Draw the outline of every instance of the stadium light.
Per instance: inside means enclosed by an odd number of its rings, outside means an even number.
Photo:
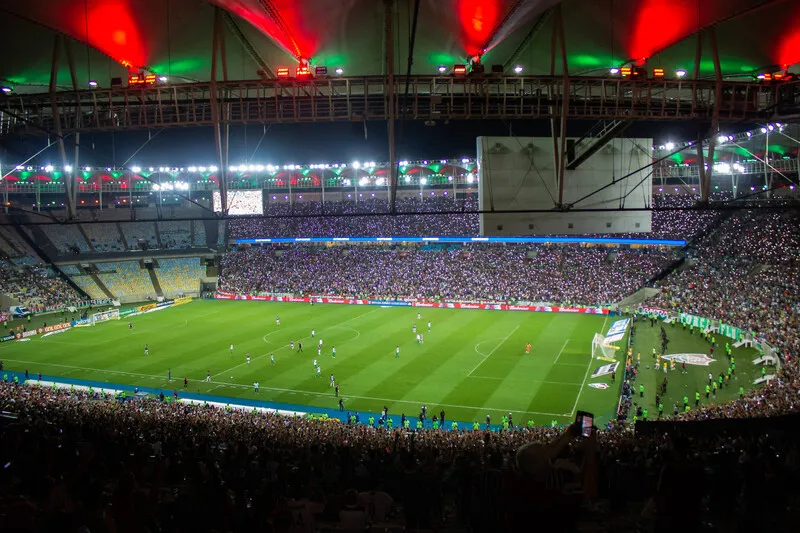
[[[422,179],[421,177],[419,181],[420,183],[423,186],[427,184],[427,180],[424,176]]]
[[[359,169],[361,165],[360,164],[358,161],[354,161],[351,166],[356,169]]]
[[[613,67],[609,69],[610,74],[615,75],[619,74],[620,70],[618,67]]]
[[[68,173],[71,173],[72,171],[72,167],[71,165],[67,165],[64,167],[64,171]]]
[[[670,142],[667,142],[665,145],[666,150],[671,151],[675,148],[675,147],[674,143]]]
[[[474,181],[474,176],[473,174],[469,174],[467,177],[467,183],[472,184]]]
[[[137,174],[141,172],[141,168],[136,166],[135,166],[131,168],[131,170],[133,173],[137,173]]]
[[[443,65],[440,65],[437,70],[438,70],[438,72],[443,74],[444,73],[447,71],[447,67]]]
[[[369,179],[365,177],[362,177],[359,181],[359,185],[363,187],[369,185]]]
[[[93,80],[90,80],[88,83],[89,87],[96,88],[98,85],[97,81]]]
[[[766,134],[768,130],[766,128],[762,127],[760,130],[762,134]]]
[[[47,172],[52,172],[53,170],[53,166],[48,164],[48,165],[45,166],[44,170]]]
[[[522,72],[523,71],[523,67],[519,65],[518,65],[514,67],[514,72],[518,74]]]
[[[188,171],[193,173],[197,171],[197,167],[193,166],[189,166],[191,167],[188,167]]]
[[[718,136],[717,140],[719,144],[723,144],[728,141],[728,137],[723,135],[719,135],[721,136]]]
[[[342,67],[338,67],[335,69],[335,73],[338,75],[342,75],[344,73],[344,69]]]
[[[678,78],[682,78],[686,76],[687,73],[686,70],[682,69],[678,69],[677,71],[676,69],[676,75]]]
[[[4,93],[8,94],[12,92],[12,88],[8,86],[2,86],[0,89]]]
[[[168,81],[168,80],[167,76],[163,75],[162,75],[158,77],[158,81],[164,83]]]
[[[407,175],[405,175],[404,178],[405,183],[410,183],[411,181],[411,177]]]
[[[91,167],[87,167],[89,166],[85,167],[84,166],[84,171],[89,172],[91,172]]]
[[[198,168],[199,172],[203,173],[206,172],[207,168],[203,166],[199,167]]]

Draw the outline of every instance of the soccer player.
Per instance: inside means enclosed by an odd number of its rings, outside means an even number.
[[[249,351],[246,355],[246,360],[247,364],[251,364],[250,363],[251,358],[250,355]]]
[[[302,347],[302,342],[298,341],[298,353],[299,353],[303,352]]]
[[[428,331],[430,334],[431,330],[431,323],[429,320],[427,324]]]
[[[318,364],[317,359],[314,359],[313,361],[313,365],[314,369],[317,369],[318,368]]]
[[[395,357],[396,359],[400,357],[400,350],[399,346],[400,345],[396,346]]]
[[[275,361],[274,354],[270,354],[270,362],[271,366],[275,366]]]
[[[323,343],[323,339],[319,339],[318,343],[318,347],[321,348],[322,348]]]
[[[169,368],[168,371],[168,381],[171,382],[171,368]]]
[[[415,335],[417,332],[417,328],[416,324],[414,324],[412,330],[412,331]]]
[[[311,331],[311,337],[314,338],[315,336],[315,331],[313,328]]]
[[[229,351],[230,354],[232,354],[234,349],[234,345],[232,344],[230,344]]]
[[[129,322],[129,330],[133,331],[132,330],[132,322]]]
[[[421,344],[421,336],[420,334],[416,334],[416,339],[418,344]]]
[[[318,357],[321,357],[321,352],[322,348],[321,345],[318,345]]]
[[[187,388],[188,386],[188,377],[185,376],[184,379],[184,388]]]
[[[293,352],[294,348],[294,341],[292,340],[290,340],[290,348]]]
[[[421,314],[422,313],[418,312],[417,317],[418,320],[422,319],[421,318]]]
[[[207,382],[211,382],[211,379],[210,370],[207,370],[207,373],[205,381]]]
[[[339,397],[339,384],[335,385],[335,397]]]
[[[335,381],[334,374],[331,374],[330,377],[330,387],[333,388],[335,387]]]
[[[420,338],[420,344],[424,344],[424,335],[420,334],[419,336]]]
[[[332,348],[332,358],[336,358],[336,349],[334,345]]]
[[[147,343],[145,346],[144,353],[144,355],[149,356],[149,347]]]
[[[257,393],[259,392],[259,383],[260,382],[256,381],[254,383],[254,392]]]
[[[527,343],[525,347],[525,352],[526,354],[530,354],[531,348],[531,344],[529,343]]]
[[[316,376],[319,377],[321,376],[321,367],[319,366],[315,367],[317,368]]]
[[[276,316],[276,326],[280,326],[280,320],[279,316]]]

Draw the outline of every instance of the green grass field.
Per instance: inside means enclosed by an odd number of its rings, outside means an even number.
[[[729,365],[727,356],[723,355],[726,341],[733,345],[733,340],[718,336],[717,343],[721,346],[715,350],[714,361],[708,366],[687,366],[687,374],[682,374],[679,364],[676,371],[670,371],[665,375],[662,371],[655,372],[651,353],[653,347],[660,348],[660,329],[658,324],[654,327],[642,321],[637,327],[637,331],[632,346],[635,353],[641,353],[640,371],[635,388],[636,393],[634,401],[649,410],[649,420],[656,417],[655,393],[665,376],[668,378],[667,394],[662,401],[665,415],[672,415],[675,401],[682,408],[684,395],[689,398],[691,408],[695,407],[695,392],[701,392],[701,404],[728,402],[737,397],[740,385],[747,391],[753,388],[753,380],[761,375],[761,367],[752,363],[759,353],[753,348],[732,348],[736,366],[730,385],[724,387],[707,400],[705,396],[705,387],[708,382],[708,372],[712,373],[716,379],[720,372],[726,373]],[[708,354],[709,343],[702,338],[696,330],[693,336],[680,325],[664,325],[669,339],[667,354],[685,353]],[[645,387],[644,399],[639,397],[638,386],[641,382]]]
[[[132,318],[134,329],[129,332],[127,319],[71,330],[63,334],[0,345],[0,357],[11,370],[113,383],[182,390],[182,378],[187,375],[191,392],[336,409],[338,402],[329,386],[329,374],[335,374],[347,411],[378,412],[386,405],[391,414],[417,416],[421,405],[427,404],[430,416],[444,407],[448,420],[483,422],[488,413],[496,423],[502,414],[513,412],[518,425],[530,419],[542,425],[556,419],[563,424],[573,419],[576,409],[595,412],[600,423],[614,415],[618,399],[617,385],[601,390],[588,387],[588,382],[610,382],[610,376],[592,379],[590,373],[603,362],[590,360],[591,338],[611,323],[604,316],[494,311],[399,308],[206,300]],[[312,361],[317,358],[316,341],[322,337],[325,346],[319,361],[322,377],[316,377]],[[425,341],[419,346],[411,330],[415,322]],[[290,350],[289,341],[303,342],[303,354]],[[534,346],[531,355],[524,355],[524,345],[529,342]],[[253,393],[253,381],[260,381],[260,394]],[[204,382],[207,370],[212,374],[211,383]],[[173,383],[167,383],[168,368],[172,371]],[[395,359],[395,347],[400,345],[400,359]],[[144,345],[149,344],[150,356],[144,356]],[[276,365],[270,366],[270,353],[275,355]],[[281,325],[276,327],[275,316],[280,315]],[[251,353],[251,364],[244,359],[247,352]],[[310,338],[312,328],[316,330],[317,339]],[[330,355],[336,345],[337,357]]]

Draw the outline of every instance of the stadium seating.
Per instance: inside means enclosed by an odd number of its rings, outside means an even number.
[[[180,258],[158,259],[158,268],[154,270],[160,285],[165,296],[170,297],[178,294],[195,293],[199,291],[200,280],[205,274],[205,268],[198,257],[193,257],[189,258]]]
[[[162,248],[169,249],[187,249],[193,247],[191,229],[191,223],[188,221],[159,221],[158,224],[161,240]]]
[[[193,223],[193,232],[192,243],[194,247],[207,247],[207,242],[204,221],[200,220],[194,220]]]
[[[147,271],[140,267],[139,263],[135,261],[125,261],[121,262],[115,262],[99,263],[96,265],[99,271],[98,277],[111,293],[118,297],[135,297],[144,299],[155,296],[155,289]]]
[[[138,240],[145,240],[150,248],[157,248],[158,244],[155,232],[155,227],[153,222],[128,222],[120,224],[129,246],[132,249],[139,249]]]
[[[45,234],[51,242],[58,250],[61,254],[74,254],[76,249],[81,253],[89,252],[90,248],[77,225],[66,224],[62,225],[48,225],[41,225],[41,227]]]
[[[56,276],[50,268],[38,266],[12,266],[5,263],[0,269],[0,293],[7,295],[32,310],[42,310],[52,307],[56,307],[80,302],[80,298],[73,288]]]
[[[90,224],[82,224],[83,229],[90,240],[96,252],[102,253],[117,252],[126,250],[120,240],[120,235],[116,224],[110,223],[92,223]]]
[[[102,299],[107,297],[103,291],[89,275],[72,275],[71,278],[74,283],[89,296],[90,299]]]

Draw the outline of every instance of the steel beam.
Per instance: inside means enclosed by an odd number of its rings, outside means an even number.
[[[387,90],[386,104],[388,111],[388,122],[389,174],[388,179],[390,212],[396,213],[397,172],[395,131],[396,121],[396,104],[395,83],[394,46],[393,17],[395,4],[394,0],[384,0],[385,42],[385,65],[387,77]]]
[[[56,88],[60,47],[62,40],[62,36],[57,33],[54,37],[51,66],[49,89],[52,110],[55,121],[55,126],[54,130],[57,137],[57,144],[59,153],[62,163],[62,168],[66,168],[68,164],[62,129],[61,128],[60,111]],[[72,192],[75,187],[74,179],[71,173],[65,173],[65,182],[66,192],[65,196],[68,216],[71,220],[76,217],[76,206],[74,205]]]
[[[228,211],[227,194],[227,150],[225,146],[227,142],[223,137],[221,128],[222,100],[221,89],[217,81],[217,57],[220,50],[220,35],[223,31],[222,18],[222,10],[217,7],[215,13],[212,41],[212,55],[210,83],[210,110],[215,143],[216,155],[219,167],[219,185],[221,212],[226,215]],[[225,61],[223,56],[223,67],[226,71]]]
[[[710,186],[713,170],[714,155],[719,128],[720,106],[715,106],[712,111],[711,130],[711,137],[708,144],[708,166],[703,175],[703,180],[701,183],[701,201],[705,203],[709,202],[710,192]],[[715,73],[715,88],[714,99],[717,103],[721,101],[723,81],[716,37],[715,29],[713,26],[708,29],[708,33]]]
[[[558,32],[561,47],[563,87],[561,107],[560,143],[559,168],[558,207],[563,207],[563,197],[565,176],[566,144],[566,137],[567,119],[569,114],[570,104],[570,90],[567,54],[561,5],[556,5],[556,25]]]
[[[553,9],[548,9],[539,16],[517,48],[512,53],[503,65],[504,71],[507,71],[514,66],[517,59],[522,52],[538,34],[550,18],[553,12]]]
[[[80,131],[109,131],[213,125],[213,103],[223,97],[230,110],[228,120],[234,124],[298,123],[388,119],[387,93],[402,93],[405,79],[396,77],[392,87],[386,75],[376,76],[294,80],[213,81],[142,88],[109,88],[56,92],[55,103],[49,93],[0,95],[0,130],[6,134],[43,135],[59,122],[64,133]],[[800,92],[800,81],[767,84],[754,82],[722,81],[722,99],[717,101],[718,85],[714,80],[665,80],[570,76],[569,118],[586,120],[623,119],[638,121],[710,120],[717,109],[719,122],[776,121],[789,122],[794,116],[781,114],[775,103]],[[440,120],[544,120],[561,118],[564,77],[516,76],[482,77],[411,76],[408,120],[428,120],[433,110]],[[52,112],[55,108],[62,110],[57,116]]]

